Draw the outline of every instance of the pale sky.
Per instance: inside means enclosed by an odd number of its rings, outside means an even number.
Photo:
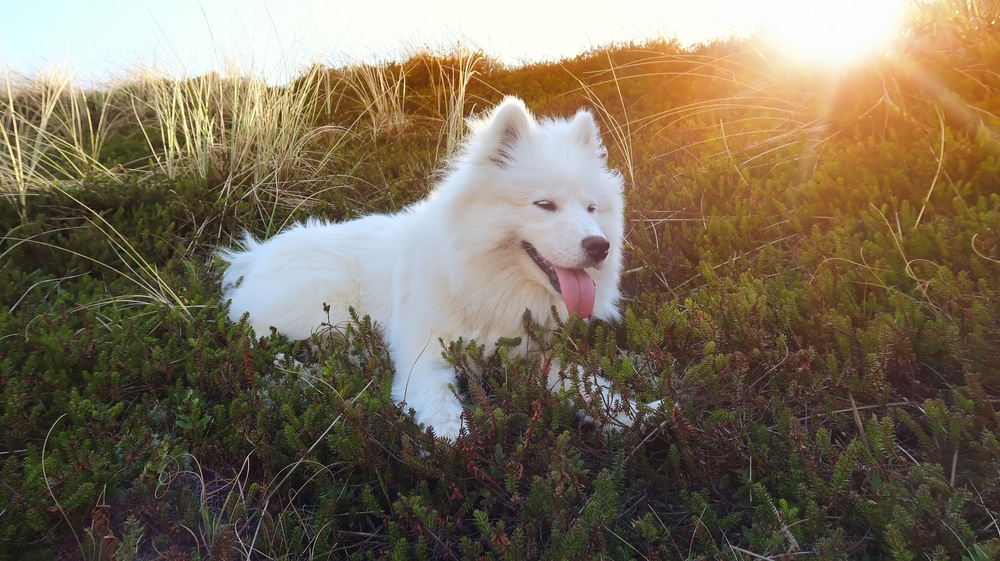
[[[557,59],[616,42],[660,36],[677,39],[686,45],[753,31],[760,22],[761,7],[775,0],[619,0],[560,2],[517,0],[498,0],[492,3],[456,0],[404,1],[354,0],[95,0],[0,0],[0,60],[6,68],[29,75],[55,67],[69,70],[85,81],[111,80],[125,68],[155,67],[175,75],[194,76],[211,70],[224,71],[228,60],[242,69],[280,81],[296,75],[313,63],[339,65],[354,61],[399,60],[421,47],[444,50],[460,42],[508,63]]]

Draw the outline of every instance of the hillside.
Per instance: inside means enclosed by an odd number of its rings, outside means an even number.
[[[315,68],[287,87],[270,87],[251,78],[210,75],[177,82],[149,74],[88,91],[57,75],[8,81],[0,99],[0,435],[0,560],[83,559],[994,559],[1000,550],[1000,115],[1000,27],[983,14],[926,12],[894,54],[862,66],[837,70],[791,62],[752,40],[732,40],[685,49],[669,42],[616,46],[552,64],[504,67],[477,53],[425,54],[383,67]],[[483,368],[484,384],[470,384],[469,435],[448,446],[409,422],[389,397],[391,365],[377,326],[359,316],[344,339],[317,341],[318,349],[272,337],[254,341],[248,326],[227,320],[214,251],[248,231],[263,237],[309,215],[339,220],[400,209],[425,195],[463,132],[462,118],[491,106],[508,94],[518,95],[536,114],[569,116],[583,106],[599,117],[611,163],[626,178],[627,230],[624,320],[616,324],[569,322],[556,336],[552,355],[604,372],[633,399],[676,404],[609,438],[578,419],[581,408],[599,419],[594,405],[558,400],[544,389],[539,361],[493,355],[497,341],[443,348],[460,371]]]

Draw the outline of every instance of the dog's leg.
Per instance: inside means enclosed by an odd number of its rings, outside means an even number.
[[[432,353],[422,351],[415,354],[402,352],[393,353],[393,360],[396,371],[393,378],[392,397],[395,402],[403,407],[405,411],[414,410],[414,421],[427,427],[432,427],[436,437],[453,441],[458,437],[462,426],[463,407],[456,393],[457,379],[453,368],[439,357],[435,358]]]
[[[583,378],[587,375],[578,365],[569,365],[567,369],[562,368],[558,359],[552,359],[549,365],[548,378],[549,391],[575,391],[588,403],[598,402],[605,416],[604,422],[601,426],[607,432],[619,430],[634,425],[640,407],[656,410],[662,405],[662,400],[643,405],[629,399],[624,398],[620,393],[612,389],[610,381],[603,376],[597,375],[588,380]]]

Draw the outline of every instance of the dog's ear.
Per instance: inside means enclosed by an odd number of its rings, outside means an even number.
[[[570,125],[575,139],[584,147],[593,149],[602,157],[607,153],[601,140],[599,128],[591,112],[586,110],[580,110],[575,115]]]
[[[505,167],[510,164],[517,144],[529,133],[534,124],[534,120],[520,99],[508,97],[489,114],[491,115],[472,125],[475,136],[470,148],[471,154],[475,160],[501,167]]]

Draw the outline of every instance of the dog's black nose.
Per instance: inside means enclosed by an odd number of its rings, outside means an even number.
[[[590,236],[583,239],[581,243],[584,250],[587,254],[595,263],[603,260],[607,257],[610,247],[608,240],[600,236]]]

